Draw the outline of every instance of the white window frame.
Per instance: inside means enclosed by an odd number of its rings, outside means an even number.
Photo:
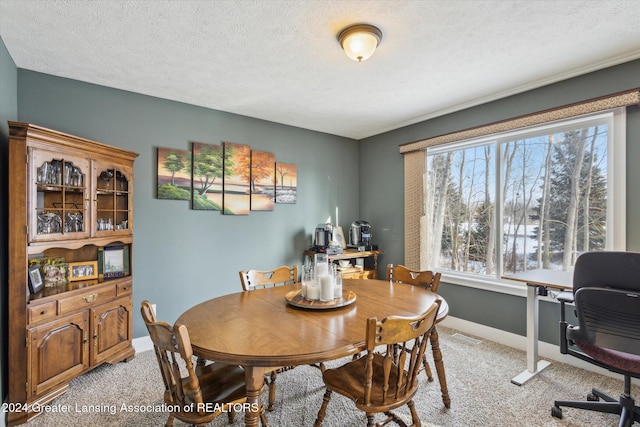
[[[501,171],[500,157],[501,153],[500,145],[503,140],[513,140],[514,136],[520,138],[527,134],[536,133],[552,130],[558,132],[560,127],[568,126],[573,127],[578,124],[595,120],[606,119],[608,123],[607,168],[607,207],[607,233],[606,246],[607,250],[626,250],[626,110],[623,106],[599,113],[565,119],[502,133],[489,135],[449,144],[445,144],[427,148],[424,162],[428,162],[429,155],[485,144],[490,141],[494,141],[496,153],[496,171]],[[526,296],[526,288],[517,282],[497,278],[447,270],[440,270],[443,282],[491,291],[521,296]],[[495,193],[497,199],[502,187],[502,174],[497,172]],[[502,255],[500,250],[496,253],[496,271],[502,271]],[[499,225],[496,229],[502,231],[502,209],[496,209],[496,219]],[[428,267],[437,271],[437,267]],[[502,194],[500,198],[502,203]]]

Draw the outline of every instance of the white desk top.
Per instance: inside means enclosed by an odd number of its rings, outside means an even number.
[[[567,290],[573,290],[573,272],[571,271],[550,270],[544,269],[534,269],[510,275],[502,276],[503,279],[512,280],[525,283],[528,285],[535,285],[548,287],[556,289]]]

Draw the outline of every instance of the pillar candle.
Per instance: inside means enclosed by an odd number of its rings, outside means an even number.
[[[319,296],[319,287],[315,284],[313,284],[309,283],[308,285],[307,283],[306,294],[306,299],[311,301],[318,300]]]
[[[318,275],[320,286],[320,301],[329,301],[334,298],[333,293],[333,282],[331,276],[328,274]]]
[[[342,278],[339,272],[338,272],[335,278],[334,291],[334,298],[341,298],[342,296]]]

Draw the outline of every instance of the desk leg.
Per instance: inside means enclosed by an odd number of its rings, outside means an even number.
[[[547,361],[538,361],[538,301],[537,286],[533,284],[527,284],[527,370],[510,380],[514,384],[521,386],[551,364]]]
[[[264,410],[261,403],[260,396],[263,388],[265,371],[264,367],[249,366],[245,366],[245,375],[247,398],[247,402],[250,406],[251,410],[245,411],[245,426],[258,427]],[[257,411],[252,409],[257,408]]]

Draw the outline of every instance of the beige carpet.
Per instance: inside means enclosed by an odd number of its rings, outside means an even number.
[[[617,416],[565,408],[563,421],[550,416],[550,410],[555,398],[581,400],[595,386],[615,396],[622,392],[622,381],[555,362],[538,376],[521,387],[511,384],[510,379],[524,369],[526,353],[485,340],[476,345],[455,335],[457,331],[440,326],[441,347],[445,363],[449,391],[452,401],[451,408],[447,411],[442,403],[438,381],[428,383],[423,373],[415,403],[424,426],[617,426]],[[163,426],[167,418],[166,413],[142,411],[148,405],[161,405],[163,387],[153,351],[139,354],[132,362],[101,367],[73,381],[67,394],[53,401],[49,409],[71,411],[66,413],[50,412],[39,416],[28,422],[27,427],[54,426],[125,426],[130,427]],[[319,370],[309,366],[301,366],[279,375],[276,409],[266,414],[271,427],[293,427],[312,426],[321,403],[324,391]],[[366,426],[366,418],[345,398],[334,394],[327,411],[324,427]],[[228,422],[226,416],[220,416],[210,426],[227,426]],[[409,421],[409,413],[405,406],[399,413]],[[244,426],[242,414],[238,415],[235,426]],[[633,393],[636,399],[640,399],[640,390],[634,386]],[[175,426],[185,425],[176,420]]]

